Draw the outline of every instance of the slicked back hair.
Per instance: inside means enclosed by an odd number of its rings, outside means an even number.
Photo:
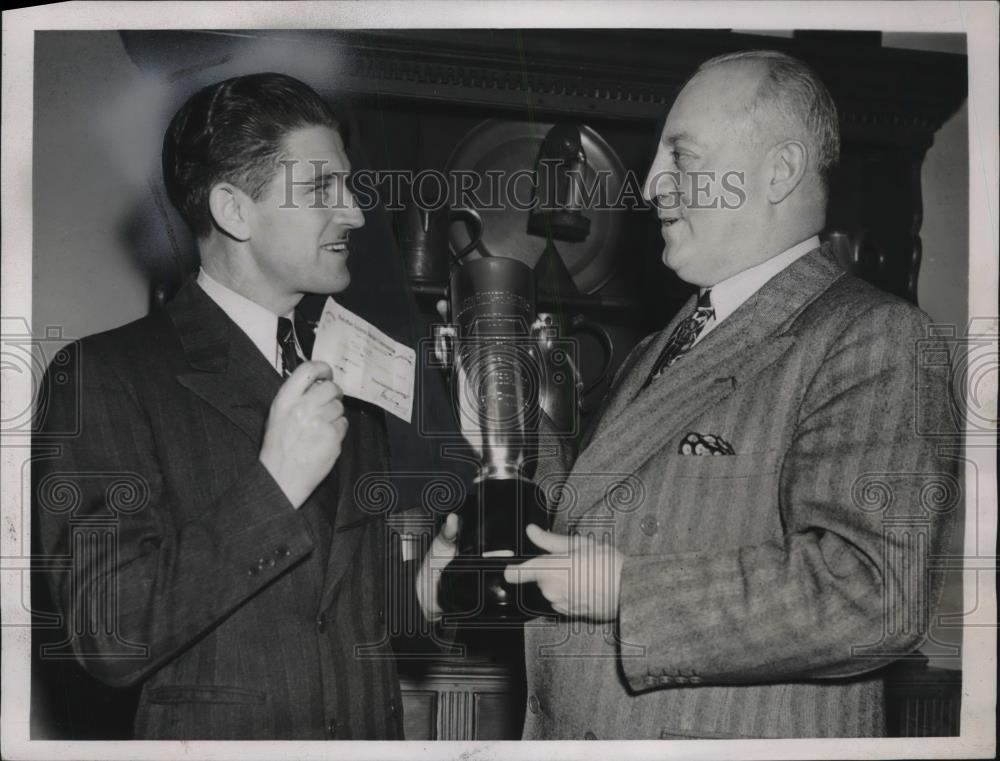
[[[839,162],[840,146],[839,123],[835,104],[827,88],[812,69],[803,62],[784,53],[767,50],[754,50],[724,54],[706,61],[699,67],[698,72],[729,62],[755,62],[764,65],[765,73],[751,102],[752,112],[767,109],[802,128],[802,135],[811,161],[825,187],[831,170]]]
[[[168,196],[198,240],[206,237],[214,227],[208,200],[211,188],[221,182],[229,182],[257,201],[278,169],[283,156],[283,140],[291,132],[301,127],[327,126],[342,132],[339,122],[330,107],[317,92],[297,79],[279,73],[262,73],[232,78],[204,88],[190,97],[174,116],[165,134],[162,153],[162,168]]]

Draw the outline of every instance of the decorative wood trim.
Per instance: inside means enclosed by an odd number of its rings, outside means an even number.
[[[143,68],[172,71],[171,78],[178,79],[225,61],[249,39],[268,39],[272,44],[333,50],[339,67],[326,87],[368,98],[437,102],[457,108],[487,108],[625,120],[654,121],[661,118],[684,82],[700,63],[715,55],[745,49],[775,48],[805,60],[817,70],[837,100],[845,139],[871,139],[929,145],[933,134],[962,103],[967,94],[967,58],[961,55],[894,49],[857,42],[851,33],[830,33],[827,37],[777,38],[719,30],[579,29],[454,29],[450,30],[252,30],[237,33],[205,31],[122,31],[122,38],[131,57]]]

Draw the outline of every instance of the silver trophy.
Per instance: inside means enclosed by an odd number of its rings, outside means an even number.
[[[458,511],[461,523],[456,556],[442,574],[439,584],[439,602],[452,621],[466,619],[481,623],[517,622],[551,611],[535,586],[510,585],[502,577],[507,564],[520,562],[538,553],[524,532],[530,522],[548,528],[550,521],[544,494],[532,480],[541,420],[540,401],[545,372],[538,347],[533,270],[519,261],[498,256],[454,263],[450,281],[451,325],[437,327],[436,352],[438,360],[450,368],[453,403],[463,432],[480,459],[474,488]]]
[[[523,562],[539,552],[526,536],[525,528],[532,523],[548,529],[551,520],[545,495],[532,480],[541,438],[573,437],[579,397],[582,387],[574,358],[575,341],[559,336],[559,321],[551,314],[537,314],[534,270],[518,260],[496,256],[456,262],[452,267],[449,292],[452,323],[436,328],[435,355],[450,371],[453,402],[463,433],[479,457],[475,488],[458,511],[461,521],[456,556],[440,577],[439,601],[453,623],[466,619],[480,624],[521,621],[553,612],[534,584],[509,585],[502,573],[508,564]],[[594,329],[578,319],[573,329]]]

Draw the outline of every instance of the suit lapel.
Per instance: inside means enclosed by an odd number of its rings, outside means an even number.
[[[604,401],[603,407],[592,422],[586,437],[581,443],[581,453],[585,451],[594,438],[605,430],[611,421],[616,420],[627,408],[630,402],[637,394],[641,386],[676,326],[693,310],[697,300],[697,296],[692,296],[679,310],[665,328],[658,333],[644,339],[645,346],[640,345],[635,351],[638,356],[629,355],[619,372],[620,376],[612,391]]]
[[[166,308],[179,336],[189,367],[177,374],[178,381],[224,415],[256,443],[260,444],[269,407],[281,384],[281,378],[252,342],[201,289],[191,277]]]
[[[364,476],[375,474],[384,477],[388,475],[375,471],[372,467],[381,467],[382,455],[380,448],[382,439],[373,428],[379,423],[374,415],[360,410],[363,404],[346,398],[345,405],[349,426],[337,464],[336,493],[329,496],[337,500],[337,510],[324,580],[324,588],[321,609],[326,609],[332,602],[338,584],[354,561],[366,523],[384,518],[382,512],[363,509],[364,497],[356,493],[357,486],[364,486]]]
[[[250,340],[200,288],[192,277],[166,308],[176,327],[189,367],[176,374],[179,382],[225,416],[260,447],[271,403],[284,381]],[[380,517],[360,508],[353,489],[363,474],[364,464],[379,461],[370,456],[368,450],[379,445],[370,434],[371,415],[363,415],[352,399],[345,402],[349,426],[333,476],[323,480],[301,509],[315,514],[309,520],[323,549],[318,556],[325,565],[321,609],[329,606],[338,583],[352,563],[361,533],[354,530],[369,520]],[[331,503],[337,507],[332,529],[328,518]]]
[[[674,446],[685,423],[692,420],[750,382],[794,345],[794,338],[783,333],[795,316],[842,274],[826,247],[809,253],[778,274],[645,390],[639,390],[676,324],[693,308],[694,298],[648,347],[612,399],[590,446],[579,455],[569,479],[572,488],[566,491],[578,495],[574,518],[601,505],[615,475],[635,474],[647,461],[665,447]]]

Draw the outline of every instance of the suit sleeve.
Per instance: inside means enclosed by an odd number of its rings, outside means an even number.
[[[940,588],[941,574],[927,574],[927,557],[941,552],[959,495],[954,461],[938,455],[939,440],[918,434],[918,417],[938,423],[948,415],[947,368],[920,366],[916,342],[924,333],[924,316],[905,304],[881,305],[856,318],[833,344],[804,393],[791,443],[785,455],[773,509],[781,513],[783,539],[730,550],[627,558],[622,575],[619,625],[622,642],[642,646],[643,657],[623,659],[624,674],[635,689],[688,682],[722,684],[854,675],[879,667],[919,647]],[[762,506],[733,504],[732,509],[760,510]]]
[[[39,439],[76,428],[77,436],[51,439],[56,446],[46,454],[37,444],[34,465],[35,509],[45,565],[64,567],[47,575],[79,662],[96,677],[116,687],[137,683],[207,632],[314,548],[304,521],[259,461],[250,463],[240,479],[219,489],[209,481],[204,492],[219,495],[206,503],[197,520],[180,522],[166,495],[162,473],[169,466],[170,453],[157,450],[147,416],[136,393],[92,344],[80,345],[80,368],[63,368],[78,382],[50,388]],[[191,442],[191,446],[226,446],[225,442]]]

